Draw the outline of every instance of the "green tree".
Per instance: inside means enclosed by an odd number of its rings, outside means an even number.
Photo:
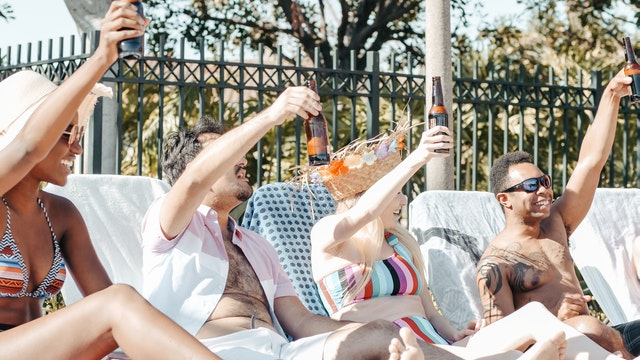
[[[171,35],[176,31],[198,47],[198,38],[223,40],[227,45],[236,46],[249,41],[247,45],[255,49],[261,44],[275,53],[279,51],[279,46],[284,43],[290,61],[295,63],[295,50],[299,45],[308,57],[312,58],[318,48],[318,67],[332,67],[335,59],[339,68],[351,66],[350,58],[355,52],[357,69],[364,69],[366,52],[392,49],[399,54],[411,54],[417,59],[424,59],[424,26],[425,12],[423,0],[390,1],[380,0],[319,1],[303,0],[298,1],[282,0],[268,2],[233,0],[194,0],[187,4],[166,0],[147,0],[146,4],[155,21],[151,26],[152,42],[157,43],[161,36],[167,36],[167,48],[172,51],[177,41]],[[462,17],[466,16],[463,6],[467,0],[453,0],[454,11]],[[209,43],[210,48],[218,45]]]
[[[563,1],[545,0],[541,1],[519,0],[527,9],[524,13],[500,18],[482,23],[474,39],[462,34],[454,45],[454,53],[460,60],[460,73],[463,78],[493,79],[497,91],[511,91],[502,84],[523,82],[528,83],[547,83],[596,88],[599,84],[592,83],[592,70],[602,71],[604,77],[595,80],[605,82],[624,65],[624,58],[621,39],[626,34],[639,41],[635,24],[638,12],[637,1],[612,0],[591,2],[569,0]],[[489,164],[487,154],[491,150],[494,159],[505,151],[515,150],[525,143],[525,151],[533,141],[529,134],[535,134],[536,118],[534,108],[513,102],[507,105],[494,106],[474,105],[462,106],[462,129],[470,129],[477,123],[477,133],[463,132],[459,135],[464,143],[460,162],[469,166],[468,170],[463,166],[462,188],[471,189],[471,181],[477,181],[479,189],[487,189]],[[553,122],[555,129],[553,133],[543,130],[538,132],[541,142],[536,153],[541,167],[555,174],[558,179],[566,170],[570,173],[577,159],[576,151],[568,151],[565,163],[548,164],[549,152],[554,152],[553,159],[560,159],[566,147],[576,149],[592,115],[588,112],[579,114],[569,110],[561,115],[557,110],[566,104],[559,102],[555,113],[538,113],[542,130]],[[634,143],[615,142],[613,152],[619,160],[625,151],[633,153]],[[477,175],[471,173],[474,150],[480,163]],[[518,130],[521,125],[528,129],[524,139],[519,139]],[[615,167],[616,177],[623,173],[622,162],[616,162]],[[631,138],[636,137],[634,125],[628,125]],[[638,172],[633,167],[630,171],[631,179]],[[563,117],[569,118],[569,127],[564,122]],[[561,193],[561,185],[558,181],[557,193]],[[468,6],[479,6],[477,1]],[[623,108],[629,106],[623,100]],[[569,105],[576,100],[568,99]],[[487,122],[491,116],[494,122]],[[505,146],[504,139],[509,141]]]
[[[0,19],[5,19],[3,20],[8,21],[15,18],[13,15],[13,10],[11,6],[7,3],[0,3]]]

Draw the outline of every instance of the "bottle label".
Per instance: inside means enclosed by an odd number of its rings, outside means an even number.
[[[448,127],[448,117],[446,113],[432,113],[428,114],[428,124],[429,128],[431,128],[435,126],[443,126]],[[449,153],[449,149],[436,149],[435,152],[438,153]],[[443,135],[446,133],[442,132],[438,132],[438,135]]]
[[[330,159],[328,137],[328,133],[325,119],[317,116],[309,119],[305,122],[305,129],[307,141],[307,149],[310,165],[324,165],[329,163]]]
[[[630,84],[631,90],[630,100],[634,103],[640,102],[640,73],[636,74],[631,74],[632,79],[632,83]]]
[[[448,117],[446,113],[437,113],[435,114],[429,114],[428,117],[428,124],[429,128],[431,128],[435,126],[443,126],[448,127]]]

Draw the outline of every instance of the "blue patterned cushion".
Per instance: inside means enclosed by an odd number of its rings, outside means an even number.
[[[248,202],[242,222],[242,226],[258,233],[265,237],[275,248],[282,264],[303,303],[312,313],[328,316],[317,293],[317,289],[312,277],[310,233],[312,226],[321,218],[334,212],[334,201],[324,186],[313,186],[309,189],[298,189],[293,185],[288,185],[284,183],[273,183],[258,188]]]

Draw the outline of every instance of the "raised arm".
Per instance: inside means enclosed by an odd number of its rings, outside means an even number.
[[[175,238],[188,224],[194,213],[205,198],[210,188],[225,172],[230,170],[259,139],[270,129],[297,115],[306,118],[308,113],[317,114],[321,109],[318,95],[305,86],[287,88],[273,104],[250,120],[224,134],[219,138],[203,147],[202,151],[191,161],[172,187],[162,205],[160,217],[160,224],[165,236],[169,239]]]
[[[100,35],[99,45],[94,54],[75,72],[57,88],[51,92],[32,114],[22,129],[10,143],[0,151],[0,161],[3,165],[0,169],[0,194],[4,194],[26,175],[32,167],[45,157],[67,127],[77,112],[79,106],[105,72],[118,57],[117,45],[121,40],[142,35],[148,22],[137,14],[135,7],[126,1],[114,1],[102,21]],[[132,30],[120,30],[124,27]]]
[[[417,148],[404,159],[400,164],[365,191],[355,206],[344,212],[323,218],[313,228],[311,234],[312,244],[319,249],[335,246],[348,239],[366,224],[379,217],[393,197],[400,191],[402,186],[425,164],[432,158],[449,156],[449,153],[435,153],[436,149],[451,149],[453,145],[450,129],[438,125],[424,132]],[[446,135],[438,135],[440,133],[445,131]]]
[[[629,94],[629,86],[631,78],[624,75],[622,69],[607,85],[600,101],[593,123],[589,126],[582,143],[577,164],[569,180],[562,196],[554,204],[551,210],[560,214],[569,233],[574,230],[585,217],[591,205],[600,177],[601,171],[609,156],[615,136],[615,131],[617,122],[620,99]]]

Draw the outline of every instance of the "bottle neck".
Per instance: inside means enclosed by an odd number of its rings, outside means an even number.
[[[625,52],[625,57],[627,61],[627,63],[637,63],[636,57],[632,46],[629,38],[627,37],[628,38],[624,38]]]
[[[433,106],[444,106],[444,102],[442,90],[441,83],[440,81],[435,81],[433,82],[432,91],[432,102]]]
[[[317,94],[318,93],[316,84],[315,80],[308,80],[307,83],[307,87],[312,90]]]

